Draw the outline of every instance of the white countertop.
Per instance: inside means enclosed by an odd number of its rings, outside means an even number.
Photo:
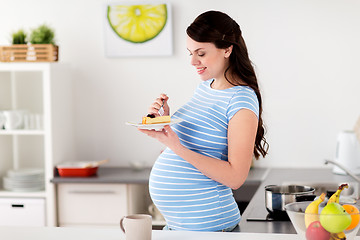
[[[81,239],[92,240],[125,240],[125,236],[120,229],[116,229],[110,228],[106,229],[102,228],[83,228],[37,227],[0,227],[0,233],[1,239],[6,240],[77,240]],[[298,235],[292,234],[276,234],[254,233],[242,233],[238,232],[234,233],[220,232],[200,232],[178,231],[171,231],[153,230],[152,240],[198,240],[239,240],[243,239],[250,240],[284,240],[301,239]]]

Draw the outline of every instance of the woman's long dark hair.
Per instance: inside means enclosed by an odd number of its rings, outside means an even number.
[[[248,55],[248,51],[239,26],[233,19],[226,14],[218,11],[209,11],[199,15],[187,29],[186,31],[189,37],[198,42],[205,42],[214,43],[217,48],[222,49],[226,49],[232,45],[233,47],[232,52],[229,59],[230,61],[229,67],[225,70],[224,75],[227,81],[234,86],[240,85],[244,85],[248,86],[254,90],[257,96],[259,103],[259,112],[258,125],[254,149],[254,156],[257,160],[261,154],[264,158],[267,153],[269,146],[264,136],[265,134],[265,130],[262,118],[262,100],[255,72]],[[231,80],[227,77],[231,74]]]

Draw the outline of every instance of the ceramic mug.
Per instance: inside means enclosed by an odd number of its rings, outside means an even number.
[[[152,218],[150,215],[142,214],[134,214],[136,215],[131,215],[122,217],[120,221],[120,226],[121,230],[125,233],[126,239],[127,240],[151,240],[152,234]]]
[[[3,113],[5,117],[5,121],[4,128],[8,130],[19,129],[23,128],[23,123],[25,111],[23,110],[6,110],[8,111],[3,111]]]

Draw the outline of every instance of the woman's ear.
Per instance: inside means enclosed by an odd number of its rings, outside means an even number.
[[[230,54],[231,55],[233,47],[233,45],[229,46],[229,47],[225,49],[225,58],[229,58]]]

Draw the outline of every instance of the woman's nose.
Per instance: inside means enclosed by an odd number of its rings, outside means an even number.
[[[199,61],[200,62],[197,58],[196,56],[192,55],[191,58],[190,62],[192,66],[193,65],[194,66],[199,65]]]

